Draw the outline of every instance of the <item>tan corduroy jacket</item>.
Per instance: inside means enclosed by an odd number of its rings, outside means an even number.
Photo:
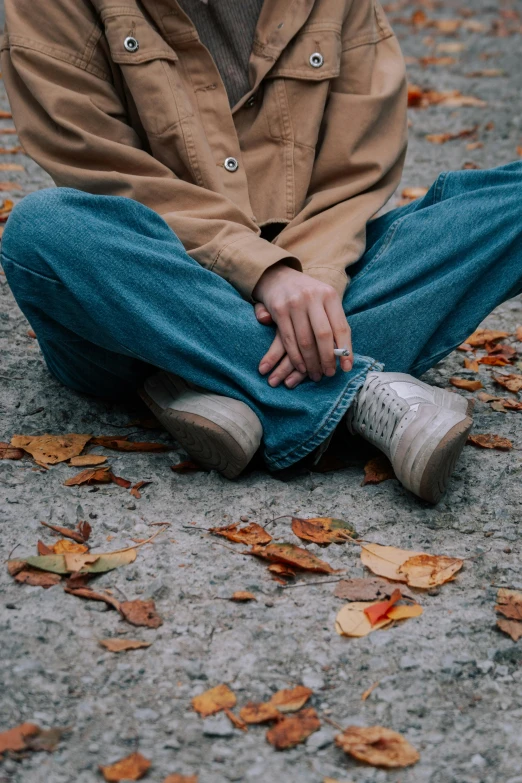
[[[335,287],[341,296],[348,281],[345,268],[359,259],[364,250],[366,224],[391,195],[399,182],[406,146],[406,92],[404,66],[399,46],[377,0],[264,0],[249,64],[251,89],[231,110],[222,80],[207,49],[200,42],[194,26],[174,0],[6,0],[6,30],[2,53],[2,69],[19,135],[26,152],[52,176],[56,184],[99,194],[127,196],[149,206],[163,217],[195,260],[231,282],[247,299],[265,269],[282,260]],[[280,222],[285,226],[271,243],[260,235],[261,227]]]

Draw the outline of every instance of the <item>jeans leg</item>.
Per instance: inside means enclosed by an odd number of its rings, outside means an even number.
[[[519,206],[522,189],[522,161],[491,170],[451,172],[441,175],[425,197],[411,205],[384,215],[369,225],[369,249],[354,270],[353,280],[345,295],[344,306],[352,328],[355,350],[374,357],[390,371],[408,372],[419,376],[459,345],[496,306],[522,291],[522,214]]]
[[[212,392],[242,400],[256,412],[263,424],[265,457],[271,469],[287,467],[305,456],[328,437],[344,414],[369,371],[377,366],[369,357],[357,356],[351,374],[341,372],[316,384],[307,379],[294,390],[270,387],[256,367],[272,342],[275,330],[257,323],[253,308],[229,283],[193,260],[163,219],[147,207],[127,198],[92,195],[64,188],[41,191],[27,197],[12,211],[2,241],[2,262],[13,293],[40,340],[49,367],[73,388],[93,392],[97,364],[115,371],[120,389],[128,382],[131,392],[146,365],[168,370]],[[77,351],[72,372],[63,370],[68,352],[57,348],[63,335]],[[85,357],[86,371],[82,371],[82,351]],[[106,372],[102,386],[110,385]],[[131,369],[125,358],[136,362]]]

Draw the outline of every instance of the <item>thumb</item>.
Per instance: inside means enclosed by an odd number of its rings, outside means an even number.
[[[255,313],[257,320],[261,323],[265,325],[270,325],[274,323],[272,317],[267,309],[264,304],[258,302],[255,305]]]

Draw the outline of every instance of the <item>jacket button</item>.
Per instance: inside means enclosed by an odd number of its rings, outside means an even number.
[[[124,41],[124,48],[129,52],[133,53],[139,50],[139,43],[137,39],[132,36],[127,36]]]
[[[239,164],[237,160],[233,157],[229,157],[225,159],[224,164],[225,169],[230,172],[235,172],[239,168]]]
[[[323,55],[318,52],[316,52],[310,55],[309,61],[310,65],[315,68],[320,68],[324,63],[324,59]]]
[[[256,99],[255,95],[252,95],[244,104],[246,108],[250,108],[255,105]]]

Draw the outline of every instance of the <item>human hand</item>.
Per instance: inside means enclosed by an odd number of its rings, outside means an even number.
[[[287,266],[277,264],[265,271],[254,290],[253,295],[261,304],[256,306],[256,315],[261,323],[269,323],[268,316],[277,324],[278,334],[267,354],[261,360],[259,369],[262,374],[269,372],[282,359],[282,347],[287,354],[284,358],[285,366],[289,363],[303,378],[306,373],[315,381],[319,381],[323,373],[332,377],[336,370],[336,358],[333,352],[334,346],[351,348],[350,329],[345,316],[340,298],[334,288]],[[354,359],[350,356],[340,358],[341,369],[346,372],[351,370]]]

